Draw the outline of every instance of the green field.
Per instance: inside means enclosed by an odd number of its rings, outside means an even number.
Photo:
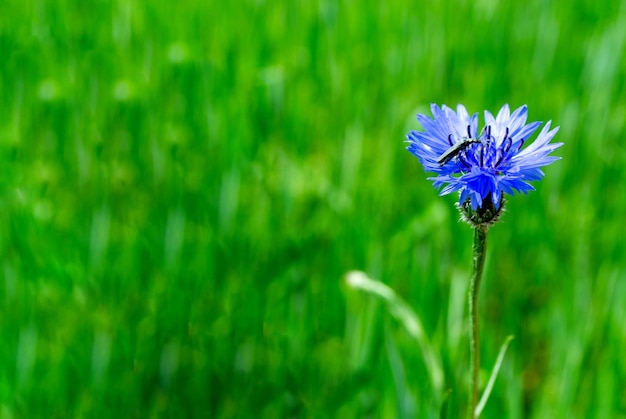
[[[465,105],[471,113],[528,104],[530,121],[551,121],[562,128],[554,140],[565,143],[532,194],[509,197],[503,220],[490,231],[486,271],[481,290],[482,373],[485,382],[505,336],[515,334],[483,418],[626,418],[626,192],[626,21],[626,2],[570,1],[495,2],[490,0],[425,2],[273,1],[3,0],[0,4],[0,280],[0,418],[310,418],[436,418],[443,395],[432,390],[420,347],[378,299],[346,286],[345,272],[358,269],[392,287],[416,312],[443,367],[450,419],[465,414],[469,358],[466,296],[471,264],[472,229],[458,220],[454,196],[439,197],[416,158],[404,149],[406,132],[421,129],[414,114],[429,113],[429,104]]]

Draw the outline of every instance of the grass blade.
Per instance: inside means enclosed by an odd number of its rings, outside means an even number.
[[[425,334],[421,321],[415,312],[399,297],[395,293],[391,288],[379,281],[370,278],[362,272],[358,271],[347,272],[346,281],[351,288],[361,290],[381,299],[385,302],[389,311],[405,328],[411,337],[415,339],[420,347],[432,387],[438,398],[441,393],[443,386],[443,371],[440,360]]]
[[[490,378],[481,398],[474,412],[474,417],[479,417],[483,409],[484,408],[492,390],[498,373],[504,358],[507,349],[510,342],[514,337],[513,335],[508,335],[500,349],[496,362],[492,371]]]

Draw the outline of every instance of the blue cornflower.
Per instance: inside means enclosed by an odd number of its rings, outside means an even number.
[[[516,191],[526,193],[535,188],[527,182],[541,179],[545,175],[539,168],[560,158],[548,155],[564,143],[549,143],[560,128],[550,129],[551,120],[545,125],[534,142],[524,148],[526,141],[542,123],[536,122],[526,124],[527,114],[527,106],[518,107],[511,115],[509,105],[504,105],[495,118],[489,111],[485,111],[485,125],[481,131],[478,130],[478,113],[470,116],[463,105],[458,105],[456,113],[450,107],[431,104],[432,117],[418,113],[417,118],[425,131],[412,131],[406,136],[410,145],[406,148],[417,157],[427,172],[434,172],[437,176],[428,178],[434,181],[434,187],[441,188],[440,196],[460,190],[459,206],[475,212],[488,207],[499,213],[503,199],[503,193],[512,194]]]

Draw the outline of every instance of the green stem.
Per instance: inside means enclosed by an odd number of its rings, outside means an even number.
[[[468,416],[473,419],[476,406],[478,402],[478,378],[480,367],[480,347],[479,332],[478,309],[478,298],[481,280],[483,272],[486,250],[488,226],[483,223],[474,227],[473,258],[472,274],[469,292],[470,342],[470,363],[471,367],[470,382],[470,408]]]

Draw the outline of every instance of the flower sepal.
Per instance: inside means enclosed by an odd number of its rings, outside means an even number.
[[[475,209],[472,208],[471,200],[469,197],[461,203],[456,203],[461,215],[461,219],[476,228],[486,229],[494,224],[499,220],[504,208],[506,202],[502,194],[497,207],[492,200],[491,195],[489,195],[483,200],[482,204]]]

